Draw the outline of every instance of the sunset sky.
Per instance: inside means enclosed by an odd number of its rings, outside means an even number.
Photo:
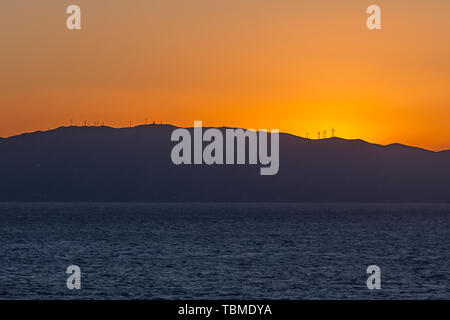
[[[202,120],[205,126],[224,125],[260,129],[276,129],[302,136],[317,136],[317,131],[336,129],[336,135],[345,138],[359,138],[372,142],[384,144],[396,142],[437,150],[450,149],[450,0],[307,0],[68,0],[1,0],[0,5],[0,137],[70,124],[71,118],[78,126],[85,120],[118,127],[142,123],[147,119],[183,126],[192,126],[194,120]],[[82,31],[69,31],[66,27],[66,7],[73,3],[82,8]],[[366,7],[377,3],[381,8],[382,30],[367,30],[366,25]]]

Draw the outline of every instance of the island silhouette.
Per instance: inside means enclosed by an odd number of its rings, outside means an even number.
[[[442,202],[450,202],[450,150],[436,152],[399,144],[381,145],[369,143],[362,140],[348,140],[336,137],[318,140],[312,140],[280,132],[280,168],[278,174],[273,176],[259,176],[259,167],[252,165],[203,165],[177,166],[172,163],[170,157],[171,149],[175,143],[170,141],[170,135],[177,127],[170,125],[152,124],[125,128],[115,128],[103,126],[80,126],[60,127],[54,130],[33,132],[0,139],[0,201],[5,202]]]

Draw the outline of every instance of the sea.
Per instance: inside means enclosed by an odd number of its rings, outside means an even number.
[[[450,299],[450,204],[309,204],[285,203],[1,203],[0,208],[0,299],[212,299],[359,299]],[[68,289],[66,268],[73,265],[80,267],[80,289]],[[372,274],[367,272],[367,267],[377,265],[380,271],[380,289],[368,289],[367,280]]]

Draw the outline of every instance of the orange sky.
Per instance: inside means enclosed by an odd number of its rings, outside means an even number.
[[[50,1],[9,0],[0,2],[0,136],[4,137],[28,131],[41,130],[69,124],[72,118],[75,124],[98,121],[113,126],[143,123],[146,119],[192,127],[194,120],[202,120],[204,125],[222,125],[269,129],[275,128],[301,136],[335,128],[338,137],[357,138],[384,144],[398,142],[435,150],[450,149],[450,18],[450,0],[402,0],[376,1],[354,0],[147,0],[105,1],[96,0]],[[372,32],[365,27],[366,7],[377,3],[382,9],[382,30]],[[66,6],[77,3],[82,9],[82,31],[66,30]]]

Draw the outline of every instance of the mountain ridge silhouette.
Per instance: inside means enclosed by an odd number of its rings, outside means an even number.
[[[171,149],[176,143],[170,141],[170,134],[176,127],[171,125],[152,124],[132,127],[118,128],[103,126],[79,126],[61,127],[47,131],[37,131],[0,139],[0,201],[41,202],[59,201],[83,202],[87,201],[102,202],[228,202],[450,202],[450,150],[434,151],[395,143],[383,146],[358,139],[348,140],[336,137],[318,140],[312,140],[285,133],[280,133],[280,173],[275,176],[259,176],[259,165],[186,165],[176,166],[171,163],[170,156]],[[222,131],[230,127],[218,127]]]
[[[0,137],[0,141],[4,141],[13,140],[20,137],[32,135],[37,134],[41,134],[50,133],[66,129],[100,129],[123,130],[128,130],[136,128],[161,126],[175,129],[178,128],[183,128],[191,130],[194,128],[192,127],[179,127],[174,125],[166,124],[145,124],[129,127],[112,127],[103,125],[95,126],[61,126],[53,129],[45,130],[40,130],[18,134],[7,137]],[[306,138],[289,133],[285,132],[280,132],[281,135],[286,135],[309,141],[316,141],[318,142],[326,140],[341,140],[351,142],[359,142],[382,147],[399,147],[420,150],[436,153],[445,152],[450,152],[450,149],[435,151],[424,148],[413,146],[408,145],[400,143],[392,143],[384,145],[367,141],[362,139],[347,139],[339,137],[331,137],[323,139],[314,139]],[[212,127],[214,126],[206,127],[206,125],[203,129],[213,128],[224,129],[240,129],[247,130],[244,128],[223,126],[221,127]]]

